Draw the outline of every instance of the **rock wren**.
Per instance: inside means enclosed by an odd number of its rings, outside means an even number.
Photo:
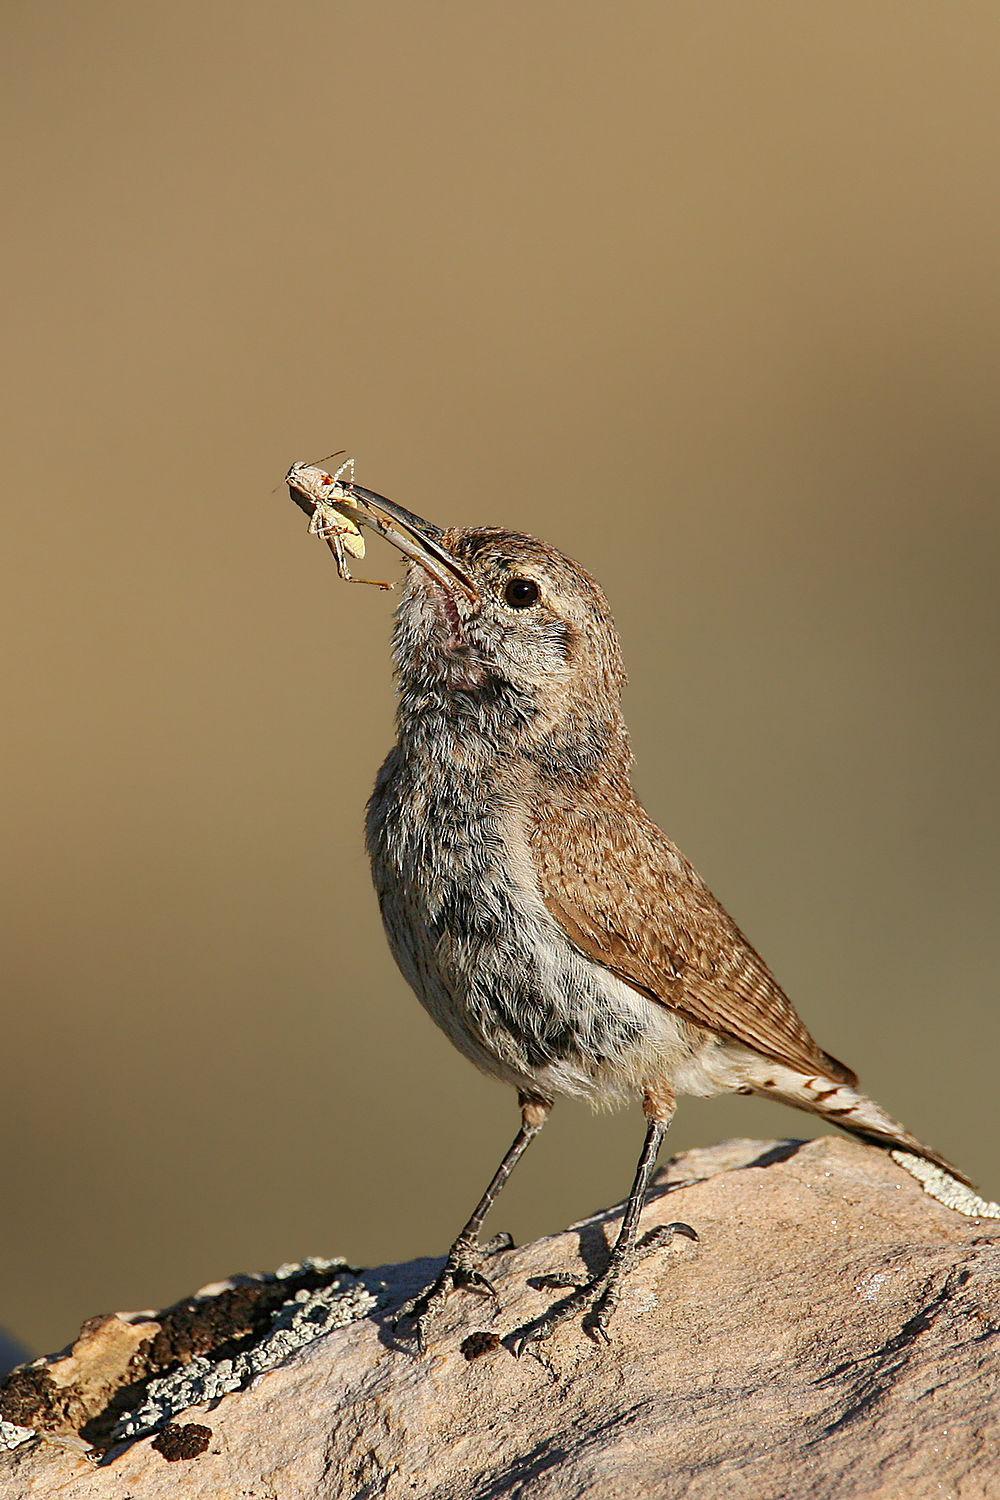
[[[505,1237],[481,1247],[478,1236],[487,1212],[557,1099],[568,1095],[603,1104],[640,1098],[646,1117],[645,1141],[608,1265],[521,1333],[521,1346],[546,1339],[558,1322],[580,1313],[591,1336],[605,1339],[623,1279],[635,1257],[640,1213],[677,1095],[758,1094],[807,1110],[881,1147],[899,1148],[963,1181],[968,1180],[858,1090],[856,1074],[817,1045],[761,957],[632,792],[630,742],[620,703],[625,676],[619,640],[604,593],[583,566],[533,537],[495,528],[441,530],[357,485],[351,492],[380,519],[377,527],[411,559],[395,622],[394,653],[399,690],[396,743],[381,769],[368,809],[367,842],[384,925],[395,960],[423,1005],[454,1044],[481,1070],[518,1091],[522,1127],[453,1246],[438,1280],[400,1313],[423,1348],[426,1325],[454,1288],[493,1292],[482,1265]],[[696,1237],[686,1224],[666,1229]]]

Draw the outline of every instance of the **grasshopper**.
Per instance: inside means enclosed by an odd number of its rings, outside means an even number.
[[[346,557],[364,558],[366,545],[360,527],[365,526],[387,540],[412,563],[418,564],[450,594],[456,585],[476,604],[481,597],[477,587],[442,542],[447,533],[384,496],[354,482],[355,459],[349,457],[332,475],[319,465],[298,461],[286,472],[285,481],[291,498],[310,518],[309,532],[325,540],[337,562],[339,576],[347,581],[369,583],[381,589],[393,589],[393,583],[351,577]]]
[[[327,544],[334,556],[339,576],[345,581],[368,584],[385,590],[394,588],[390,582],[357,578],[350,571],[347,558],[364,559],[366,549],[363,533],[349,512],[358,512],[359,506],[348,488],[354,483],[355,458],[346,459],[332,475],[318,466],[299,461],[293,464],[286,475],[285,484],[312,503],[313,509],[308,529],[310,534],[321,537]]]

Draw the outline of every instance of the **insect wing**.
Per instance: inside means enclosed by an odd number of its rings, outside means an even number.
[[[325,538],[335,536],[339,538],[342,546],[351,556],[359,559],[365,557],[365,542],[361,532],[353,520],[343,512],[338,504],[327,499],[319,499],[314,502],[314,510],[309,529],[310,533]]]

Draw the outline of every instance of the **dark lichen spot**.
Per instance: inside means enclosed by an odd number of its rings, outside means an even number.
[[[467,1336],[461,1344],[459,1349],[468,1362],[493,1352],[500,1346],[500,1340],[497,1334],[487,1331],[475,1331]]]
[[[0,1418],[21,1426],[54,1431],[72,1430],[72,1423],[69,1415],[70,1395],[61,1400],[45,1366],[29,1365],[15,1370],[0,1390]]]
[[[167,1462],[172,1462],[195,1459],[206,1451],[213,1434],[211,1429],[205,1425],[194,1423],[182,1424],[168,1423],[153,1441],[151,1446],[162,1455]]]
[[[305,1265],[287,1278],[258,1281],[250,1277],[210,1297],[188,1297],[156,1315],[157,1331],[135,1351],[113,1389],[57,1385],[45,1363],[21,1366],[0,1382],[0,1419],[41,1431],[79,1435],[99,1449],[107,1445],[118,1421],[141,1405],[149,1379],[177,1371],[201,1355],[217,1362],[250,1348],[269,1331],[279,1310],[300,1291],[312,1292],[329,1286],[351,1270],[338,1265],[322,1270]],[[91,1318],[83,1327],[84,1335],[104,1320]]]

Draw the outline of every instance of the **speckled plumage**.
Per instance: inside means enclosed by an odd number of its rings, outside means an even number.
[[[368,832],[375,882],[391,946],[408,981],[449,1038],[484,1071],[551,1102],[564,1093],[612,1102],[649,1088],[706,1095],[734,1090],[770,1093],[856,1131],[942,1161],[860,1093],[853,1072],[818,1046],[768,968],[675,845],[652,821],[630,787],[631,750],[620,704],[625,677],[617,634],[603,593],[584,568],[533,538],[492,528],[445,534],[444,543],[483,590],[479,608],[451,597],[413,566],[398,612],[394,646],[400,689],[398,742],[383,767],[369,809]],[[499,595],[504,579],[528,576],[542,584],[542,599],[531,612],[507,609]]]
[[[399,685],[398,740],[380,772],[368,812],[368,846],[385,929],[401,970],[434,1020],[477,1067],[518,1089],[525,1112],[523,1129],[455,1246],[437,1284],[407,1311],[419,1328],[453,1286],[487,1286],[476,1262],[478,1227],[500,1187],[556,1098],[573,1094],[601,1104],[641,1097],[649,1123],[643,1153],[609,1269],[567,1300],[559,1317],[593,1304],[593,1329],[604,1335],[635,1247],[639,1210],[677,1094],[760,1093],[810,1111],[873,1142],[912,1154],[966,1179],[858,1090],[854,1073],[818,1046],[766,965],[669,838],[652,821],[630,787],[631,751],[620,704],[625,670],[607,600],[585,569],[534,538],[489,528],[436,534],[474,589],[450,589],[412,565],[397,615],[394,649]],[[514,581],[539,595],[522,607],[510,601]],[[526,1337],[546,1337],[554,1325],[551,1316]]]

